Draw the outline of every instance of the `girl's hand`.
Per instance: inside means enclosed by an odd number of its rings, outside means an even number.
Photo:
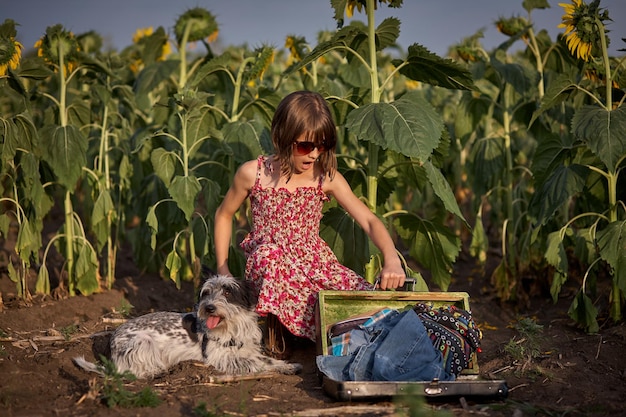
[[[398,288],[403,286],[405,282],[406,277],[404,272],[401,267],[389,267],[385,266],[382,270],[380,276],[380,290],[393,289]]]

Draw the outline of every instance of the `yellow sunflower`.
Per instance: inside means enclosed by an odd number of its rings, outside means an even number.
[[[600,0],[594,0],[590,4],[586,4],[583,0],[572,0],[572,3],[559,3],[560,6],[564,8],[565,13],[562,17],[562,22],[557,27],[565,29],[566,42],[569,50],[576,57],[585,61],[589,61],[592,57],[593,50],[597,47],[600,40],[600,32],[597,25],[609,19],[607,10],[601,13],[599,6]]]
[[[134,44],[141,44],[142,39],[146,39],[154,35],[154,30],[152,26],[144,28],[138,28],[135,32],[133,36],[132,40]],[[172,49],[169,41],[166,39],[163,43],[160,56],[155,59],[158,61],[163,61],[172,53]],[[156,34],[161,37],[165,33],[161,30]],[[165,38],[167,38],[166,34]]]
[[[6,75],[9,68],[16,69],[20,63],[23,46],[17,41],[15,39],[16,33],[14,20],[6,19],[4,23],[0,27],[0,77]]]

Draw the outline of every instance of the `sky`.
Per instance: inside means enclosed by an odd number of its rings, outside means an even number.
[[[216,17],[219,27],[219,42],[225,46],[246,44],[253,48],[263,44],[282,48],[287,35],[304,36],[310,45],[316,45],[317,33],[322,30],[335,30],[336,26],[329,0],[96,0],[0,0],[0,22],[9,17],[19,24],[17,40],[29,51],[50,25],[61,24],[76,34],[94,30],[104,38],[105,46],[120,50],[131,44],[135,29],[161,26],[170,34],[177,18],[189,8],[203,7]],[[481,41],[488,51],[508,39],[496,30],[494,23],[499,17],[528,16],[520,0],[404,0],[403,7],[393,9],[383,5],[377,10],[377,24],[385,18],[392,16],[401,20],[399,43],[404,50],[413,43],[419,43],[440,56],[446,56],[449,47],[484,28],[485,37]],[[616,50],[626,48],[626,43],[620,39],[626,37],[626,0],[601,0],[601,7],[608,9],[613,22],[608,25],[612,54],[622,56],[626,54]],[[537,30],[546,29],[553,40],[564,30],[557,28],[564,10],[558,3],[572,0],[547,0],[551,7],[543,10],[534,10],[531,16]],[[354,19],[365,21],[365,13],[355,13]]]

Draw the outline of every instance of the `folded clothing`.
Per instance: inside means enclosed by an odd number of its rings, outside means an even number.
[[[474,322],[470,312],[452,305],[448,306],[435,308],[423,303],[418,303],[413,308],[424,325],[435,348],[441,352],[446,370],[456,375],[460,373],[471,365],[472,353],[480,351],[480,342],[483,335]]]

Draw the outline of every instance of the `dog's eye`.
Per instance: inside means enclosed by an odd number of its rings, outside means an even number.
[[[231,293],[230,289],[225,288],[224,290],[223,288],[223,292],[224,296],[229,296]]]

